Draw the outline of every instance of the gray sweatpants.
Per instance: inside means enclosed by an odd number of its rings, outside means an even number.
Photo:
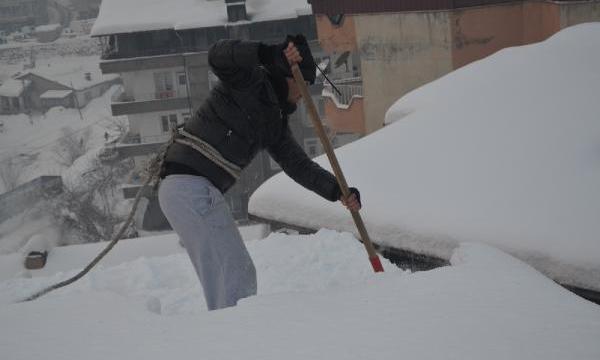
[[[158,195],[160,206],[171,226],[179,236],[185,247],[202,285],[208,309],[213,310],[236,305],[239,299],[257,294],[257,285],[255,268],[222,194],[210,181],[203,177],[190,175],[170,175],[161,181]]]

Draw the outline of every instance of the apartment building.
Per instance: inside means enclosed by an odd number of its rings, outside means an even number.
[[[500,0],[375,0],[366,1],[345,0],[307,0],[311,5],[316,18],[319,42],[334,66],[354,71],[337,77],[342,89],[342,97],[325,88],[325,113],[330,125],[337,131],[347,131],[367,134],[383,126],[385,112],[399,98],[410,91],[467,64],[492,54],[500,49],[542,41],[563,28],[585,22],[600,20],[600,1]]]
[[[202,102],[218,79],[211,73],[207,61],[207,50],[216,41],[223,38],[249,39],[273,43],[281,42],[287,34],[303,33],[314,47],[312,52],[318,56],[321,51],[316,42],[316,24],[306,0],[267,0],[260,2],[221,0],[155,2],[150,4],[140,0],[104,0],[92,31],[92,36],[99,38],[104,47],[100,66],[104,74],[120,74],[123,81],[123,91],[115,95],[111,106],[113,115],[126,115],[129,122],[129,134],[117,148],[120,155],[134,157],[140,175],[150,155],[168,139],[171,127],[185,122]],[[260,154],[244,172],[242,178],[226,195],[236,219],[247,219],[247,203],[250,195],[264,180],[280,170],[267,154]],[[293,133],[311,156],[316,156],[322,152],[305,110],[302,105],[290,120]],[[135,196],[142,175],[131,179],[131,184],[125,188],[125,196]],[[148,225],[161,223],[160,216],[147,213]],[[318,104],[321,100],[321,86],[311,89]],[[335,143],[340,144],[354,139],[342,136],[334,137]],[[155,198],[149,193],[150,208],[158,209]],[[136,16],[130,16],[134,8]]]

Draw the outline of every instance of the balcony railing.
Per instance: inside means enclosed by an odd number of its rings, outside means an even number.
[[[332,85],[328,83],[324,83],[322,94],[325,97],[331,98],[335,102],[337,107],[345,108],[350,106],[354,98],[363,98],[363,87],[361,82],[362,78],[348,78],[334,81],[334,85],[340,93],[335,90]]]
[[[166,47],[143,49],[135,49],[117,50],[114,48],[109,46],[102,49],[101,59],[106,60],[112,60],[137,57],[149,57],[163,55],[178,54],[191,52],[206,51],[206,49],[202,49],[194,46],[183,46]]]
[[[187,97],[187,91],[164,90],[162,91],[147,92],[141,93],[136,93],[135,95],[129,94],[125,92],[118,94],[112,98],[112,103],[123,103],[143,101],[162,100],[177,98],[183,98]]]

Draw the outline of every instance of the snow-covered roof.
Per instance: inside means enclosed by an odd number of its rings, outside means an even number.
[[[156,360],[192,358],[207,359],[275,359],[296,360],[319,359],[361,359],[394,360],[400,358],[482,360],[569,360],[600,359],[600,311],[597,306],[569,293],[525,264],[497,250],[478,244],[463,244],[454,253],[451,266],[419,273],[402,272],[383,259],[386,273],[373,274],[360,244],[349,235],[322,230],[318,234],[307,236],[272,234],[265,240],[245,242],[255,264],[260,286],[258,295],[242,299],[236,307],[208,312],[203,301],[203,291],[188,258],[174,234],[121,241],[90,274],[69,286],[35,301],[20,303],[16,301],[70,276],[87,264],[107,243],[100,243],[53,248],[45,269],[23,272],[23,254],[0,255],[0,277],[13,268],[14,277],[0,283],[0,324],[0,341],[3,357],[8,359],[85,360],[132,359]]]
[[[27,80],[9,79],[0,86],[0,96],[11,97],[17,97],[21,95],[26,88],[30,85],[30,81]]]
[[[47,24],[49,25],[44,25],[38,26],[35,28],[35,32],[42,32],[55,31],[62,27],[61,26],[60,24]]]
[[[600,290],[600,151],[600,114],[598,65],[600,61],[600,23],[589,23],[565,29],[542,43],[502,50],[487,58],[468,65],[414,91],[399,100],[387,113],[388,126],[336,151],[349,184],[361,190],[364,207],[362,213],[372,238],[379,243],[448,259],[459,241],[485,242],[516,255],[560,282]],[[331,204],[302,188],[282,173],[271,178],[254,193],[250,202],[250,212],[259,216],[311,228],[329,227],[356,232],[350,216],[339,204]],[[329,169],[326,158],[321,157],[316,160]]]
[[[28,74],[34,74],[59,83],[76,90],[82,90],[99,84],[104,82],[114,80],[120,76],[117,74],[102,74],[98,62],[86,61],[81,61],[79,57],[65,57],[63,61],[50,64],[49,66],[39,66],[20,75],[19,78],[23,78]],[[86,80],[85,73],[90,73],[90,80]]]
[[[169,29],[181,30],[186,29],[219,26],[228,24],[225,0],[174,0],[170,1],[160,0],[103,0],[99,14],[91,32],[92,37],[112,34]],[[247,0],[246,4],[249,21],[256,22],[292,18],[313,13],[307,0]]]
[[[62,99],[72,94],[73,90],[49,90],[40,95],[41,100],[42,99]]]

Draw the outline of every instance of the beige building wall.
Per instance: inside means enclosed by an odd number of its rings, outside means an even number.
[[[560,8],[556,3],[535,1],[536,2],[527,2],[523,4],[523,12],[522,16],[523,28],[523,44],[528,44],[543,41],[555,33],[560,30]]]
[[[357,49],[356,38],[356,31],[353,16],[344,16],[340,24],[338,25],[333,25],[330,21],[327,16],[321,15],[316,15],[316,23],[320,46],[326,53],[331,54],[335,52],[341,53],[347,51],[353,52]]]
[[[523,44],[523,7],[522,3],[507,4],[454,10],[450,12],[451,24],[454,70],[474,61],[490,55],[503,48]]]
[[[414,89],[465,65],[488,56],[503,48],[528,44],[545,40],[563,28],[581,23],[600,20],[600,0],[568,2],[540,1],[518,2],[441,11],[345,15],[340,25],[333,25],[325,15],[317,15],[317,28],[322,48],[328,53],[340,53],[344,51],[357,51],[360,56],[363,85],[364,126],[354,123],[361,121],[355,110],[351,113],[336,108],[332,102],[326,109],[328,118],[333,119],[332,126],[342,125],[342,118],[346,119],[343,130],[363,128],[365,134],[381,128],[387,110],[397,99]]]
[[[453,70],[449,12],[413,12],[411,13],[398,13],[376,14],[352,16],[355,24],[358,48],[361,58],[365,115],[365,128],[367,134],[382,127],[387,109],[404,94]]]

